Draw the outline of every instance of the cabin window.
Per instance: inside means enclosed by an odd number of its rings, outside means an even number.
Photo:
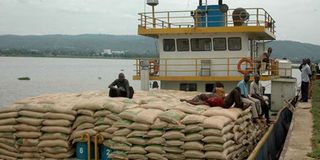
[[[211,51],[212,49],[212,47],[211,38],[194,38],[196,39],[191,39],[191,47],[192,51]]]
[[[205,87],[205,91],[208,92],[213,92],[214,87],[215,89],[215,84],[206,84]]]
[[[213,41],[214,50],[217,51],[225,51],[227,47],[226,46],[226,38],[214,38]]]
[[[180,86],[180,90],[183,91],[197,91],[197,84],[195,83],[181,83]]]
[[[166,51],[170,52],[175,51],[175,40],[173,39],[164,39],[163,42],[163,50]]]
[[[228,38],[228,49],[231,51],[238,51],[242,49],[241,45],[242,47],[241,38],[239,37],[231,37],[233,38]]]
[[[177,50],[180,51],[189,51],[190,50],[189,47],[190,49],[189,44],[189,39],[177,39]]]

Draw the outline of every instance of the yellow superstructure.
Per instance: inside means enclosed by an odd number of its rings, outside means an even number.
[[[233,86],[239,81],[243,79],[243,72],[254,73],[261,73],[261,80],[269,80],[279,77],[279,69],[282,73],[291,74],[290,68],[282,68],[277,61],[272,60],[267,63],[262,61],[262,54],[266,51],[265,42],[274,40],[276,39],[275,22],[269,13],[262,8],[246,8],[228,9],[222,12],[218,5],[208,5],[206,6],[198,6],[196,10],[152,12],[139,13],[139,19],[138,34],[144,36],[156,38],[158,41],[157,45],[159,53],[159,58],[152,61],[150,79],[160,81],[162,89],[170,89],[185,90],[183,86],[187,86],[186,89],[190,85],[198,91],[208,91],[207,86],[211,86],[216,81],[226,82]],[[141,76],[141,64],[143,59],[136,59],[136,73],[133,77],[134,80],[140,80]],[[250,59],[250,62],[241,63],[243,58]],[[156,61],[156,67],[152,64]]]

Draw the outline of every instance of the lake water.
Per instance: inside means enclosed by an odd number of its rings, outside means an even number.
[[[18,100],[28,97],[36,96],[47,93],[68,92],[80,92],[90,90],[104,90],[117,77],[119,72],[123,72],[128,79],[132,79],[134,72],[134,60],[87,59],[65,58],[36,58],[14,57],[0,57],[0,106],[11,104]],[[136,89],[140,88],[140,81],[130,81],[130,84]],[[30,77],[31,81],[21,81],[16,78],[21,77]]]
[[[98,59],[87,59],[65,58],[35,58],[13,57],[0,57],[0,106],[11,104],[18,100],[28,97],[38,96],[42,94],[62,92],[79,92],[91,90],[105,90],[110,83],[117,77],[119,72],[123,72],[130,81],[130,85],[134,87],[135,90],[140,89],[140,81],[133,81],[132,77],[134,73],[134,60]],[[293,74],[300,82],[300,74],[298,70],[293,70]],[[17,79],[20,77],[30,77],[31,81],[21,81]],[[270,90],[270,82],[266,82],[263,84],[269,86],[266,91]]]

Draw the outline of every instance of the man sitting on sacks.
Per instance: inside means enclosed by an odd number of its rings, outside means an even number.
[[[240,88],[241,94],[241,99],[245,104],[253,106],[252,107],[252,112],[251,110],[253,117],[253,121],[256,122],[260,122],[260,120],[259,120],[262,114],[261,106],[260,101],[260,100],[253,98],[249,96],[248,88],[248,83],[250,79],[250,75],[248,74],[244,74],[244,79],[239,82],[237,86]]]
[[[255,74],[254,76],[254,80],[250,85],[250,97],[251,97],[260,101],[261,106],[262,110],[262,112],[264,115],[266,119],[267,124],[268,124],[272,121],[270,121],[269,112],[269,107],[264,98],[263,97],[263,90],[262,85],[260,81],[260,76],[259,74]],[[260,115],[260,119],[261,117],[263,115]]]
[[[126,97],[131,99],[133,97],[134,91],[132,87],[128,85],[130,84],[129,83],[127,79],[125,79],[125,75],[122,73],[121,72],[118,76],[118,79],[117,79],[109,85],[109,96],[112,97]],[[118,87],[115,87],[116,86]]]
[[[179,101],[184,101],[191,104],[196,105],[207,105],[213,107],[222,107],[227,109],[232,107],[233,105],[238,108],[240,108],[244,110],[249,107],[249,105],[245,105],[241,100],[241,95],[240,88],[238,87],[234,88],[225,98],[224,86],[222,83],[218,82],[216,82],[216,86],[214,89],[212,94],[202,94],[198,95],[191,100],[182,99]]]

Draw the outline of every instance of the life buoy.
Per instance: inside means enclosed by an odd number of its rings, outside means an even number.
[[[155,60],[150,60],[149,63],[150,68],[149,73],[151,75],[157,75],[159,72],[159,65],[157,61]]]
[[[243,74],[248,74],[253,72],[253,64],[251,59],[249,58],[242,58],[238,63],[237,67],[238,71],[239,72]],[[250,67],[245,69],[244,71],[241,67],[241,66],[244,62],[245,63],[249,64]]]

